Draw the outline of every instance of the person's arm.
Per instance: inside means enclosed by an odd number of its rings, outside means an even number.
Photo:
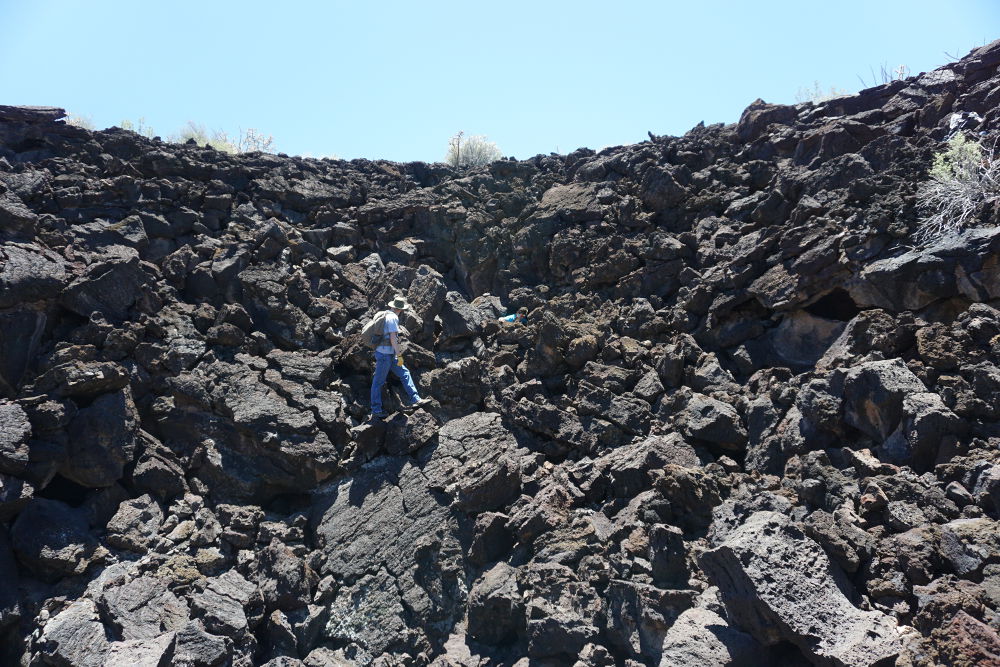
[[[392,348],[395,355],[400,357],[401,353],[399,348],[397,336],[397,332],[390,332],[390,344]]]

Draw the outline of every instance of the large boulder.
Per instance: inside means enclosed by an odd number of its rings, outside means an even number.
[[[475,413],[464,417],[447,422],[438,432],[438,444],[423,469],[430,486],[444,490],[452,495],[456,507],[467,512],[479,512],[500,509],[519,497],[521,486],[521,468],[516,454],[517,444],[512,435],[505,427],[498,413]]]
[[[340,584],[326,604],[329,611],[323,632],[331,641],[353,646],[363,665],[385,652],[412,651],[447,636],[447,630],[465,614],[464,551],[455,536],[458,527],[448,508],[448,499],[431,489],[421,469],[406,457],[381,457],[370,462],[352,476],[333,485],[315,506],[310,527],[317,548],[325,559],[318,575],[331,577]]]
[[[926,470],[933,464],[943,439],[960,432],[962,426],[956,415],[947,407],[938,395],[927,391],[926,387],[906,366],[900,358],[862,363],[850,369],[844,379],[844,420],[878,443],[877,450],[881,459],[894,464],[907,464],[919,470]]]
[[[246,579],[235,570],[229,570],[218,576],[199,581],[197,585],[198,591],[190,596],[192,615],[199,618],[209,632],[228,637],[236,641],[242,650],[252,652],[255,644],[251,630],[262,620],[264,607],[260,592],[254,584]]]
[[[121,479],[126,465],[134,460],[139,417],[129,388],[125,387],[118,392],[101,395],[87,407],[80,409],[68,427],[69,439],[69,453],[59,469],[63,476],[83,486],[90,487],[106,487]]]
[[[175,633],[170,632],[149,639],[112,642],[106,655],[104,667],[158,667],[172,662],[176,639]]]
[[[785,641],[795,644],[813,663],[852,667],[877,665],[896,657],[901,647],[895,623],[881,612],[858,610],[843,592],[851,587],[841,572],[833,566],[821,547],[795,526],[786,515],[766,511],[752,514],[744,524],[731,532],[719,546],[702,554],[699,561],[710,581],[718,587],[730,617],[737,627],[747,632],[767,647]]]
[[[128,500],[120,504],[117,511],[107,524],[108,544],[119,549],[140,553],[144,553],[154,540],[163,521],[163,512],[158,503],[148,493],[140,497]]]
[[[606,594],[607,607],[605,631],[611,643],[637,660],[654,660],[659,659],[667,631],[682,613],[691,606],[695,592],[688,590],[666,590],[653,585],[613,579],[608,586]]]
[[[294,553],[291,549],[274,539],[271,544],[260,553],[259,563],[258,584],[268,609],[277,609],[288,611],[304,607],[311,601],[312,591],[316,586],[318,577],[311,567]]]
[[[846,422],[877,442],[885,441],[897,428],[903,416],[903,400],[908,395],[927,392],[926,386],[898,359],[867,362],[854,367],[849,370],[844,381],[844,418]]]
[[[20,384],[41,343],[48,317],[44,310],[33,308],[16,308],[0,313],[0,394],[5,394],[12,397],[16,395]]]
[[[39,652],[46,657],[50,664],[72,667],[105,667],[110,645],[95,603],[87,598],[81,598],[62,610],[46,623],[36,646]]]
[[[64,290],[61,296],[62,305],[81,316],[88,317],[94,312],[99,312],[109,320],[119,322],[127,319],[130,309],[142,298],[148,282],[148,276],[144,273],[137,251],[119,246],[115,246],[115,251],[108,254],[103,260],[92,264]]]
[[[506,563],[501,562],[483,574],[481,578],[473,584],[469,597],[467,630],[470,637],[480,642],[495,645],[511,640],[524,633],[524,606],[522,595],[517,586],[517,570]]]
[[[7,243],[0,246],[0,255],[3,259],[0,263],[0,310],[24,303],[31,303],[57,297],[69,280],[68,268],[65,260],[55,252],[32,245]],[[85,315],[91,315],[89,311]]]
[[[683,665],[697,665],[701,667],[752,667],[765,664],[766,649],[748,634],[732,627],[719,612],[725,612],[710,605],[703,606],[699,605],[683,612],[666,632],[661,649],[660,667],[673,667]]]
[[[17,517],[11,529],[11,542],[18,559],[29,571],[46,580],[53,580],[82,573],[105,551],[90,534],[87,517],[84,511],[72,508],[59,501],[34,497]]]
[[[605,604],[600,595],[585,581],[580,581],[571,569],[563,565],[548,563],[532,564],[519,570],[519,586],[529,592],[525,606],[529,658],[555,658],[576,656],[585,645],[598,637]]]
[[[165,632],[179,630],[187,624],[189,611],[187,604],[168,589],[168,580],[148,575],[137,577],[120,566],[113,566],[114,573],[104,572],[101,577],[107,582],[96,600],[98,609],[108,625],[111,635],[118,640],[131,640],[154,639]]]
[[[689,437],[712,445],[724,451],[739,452],[747,443],[747,432],[736,409],[729,404],[701,394],[695,393],[688,402],[681,417],[682,432]]]

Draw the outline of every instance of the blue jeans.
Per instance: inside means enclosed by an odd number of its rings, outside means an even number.
[[[421,399],[420,398],[409,371],[405,366],[397,366],[395,354],[386,354],[375,351],[376,364],[370,394],[371,409],[374,414],[383,412],[382,403],[382,390],[390,370],[400,379],[409,398],[411,404]]]

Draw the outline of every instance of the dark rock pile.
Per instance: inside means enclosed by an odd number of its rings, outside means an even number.
[[[0,106],[0,663],[38,665],[578,665],[1000,665],[1000,222],[996,208],[984,210],[980,226],[929,246],[915,247],[915,190],[958,113],[979,114],[971,132],[1000,131],[1000,41],[939,70],[814,105],[751,104],[737,124],[709,126],[631,146],[499,162],[469,174],[438,165],[304,159],[170,144],[117,129],[93,133],[61,122],[62,110]],[[356,333],[397,292],[413,302],[406,358],[431,406],[408,413],[392,395],[384,423],[367,419],[371,358]],[[497,317],[524,305],[531,313],[525,326],[497,323]]]

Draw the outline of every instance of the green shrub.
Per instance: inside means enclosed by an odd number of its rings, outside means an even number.
[[[1000,161],[996,158],[993,150],[983,146],[979,141],[969,139],[960,131],[949,139],[947,147],[935,156],[928,174],[929,179],[920,185],[917,192],[918,209],[921,214],[915,235],[916,240],[921,243],[928,243],[958,232],[974,224],[987,204],[1000,198]]]

